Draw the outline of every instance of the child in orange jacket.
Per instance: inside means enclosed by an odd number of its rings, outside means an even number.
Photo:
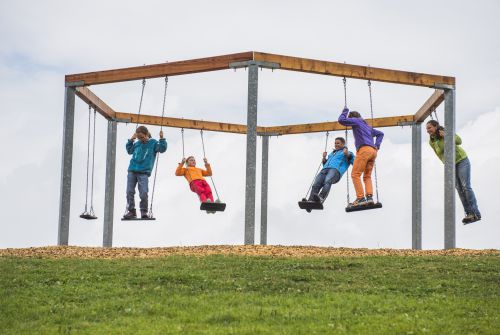
[[[211,189],[209,185],[203,177],[206,176],[212,176],[212,171],[211,167],[206,158],[203,159],[205,164],[206,170],[196,167],[196,161],[193,156],[189,156],[186,160],[184,157],[179,164],[175,172],[175,176],[184,176],[188,182],[191,190],[197,194],[201,202],[208,202],[206,201],[214,202],[214,200]],[[182,167],[186,163],[186,168]]]

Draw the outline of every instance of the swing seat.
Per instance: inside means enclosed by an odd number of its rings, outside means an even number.
[[[367,204],[355,206],[347,206],[345,209],[346,212],[353,212],[358,211],[369,210],[373,209],[382,208],[382,203],[378,202],[371,204]]]
[[[200,210],[207,211],[219,211],[223,212],[224,211],[226,207],[226,203],[218,202],[202,202],[200,206]]]
[[[89,220],[93,220],[97,219],[97,216],[87,213],[84,213],[79,216],[79,217],[83,219]]]
[[[299,208],[307,210],[323,210],[324,208],[322,203],[320,202],[311,201],[307,201],[307,199],[303,198],[302,201],[300,201],[298,202]]]
[[[121,221],[153,221],[157,219],[153,217],[143,218],[139,217],[133,218],[123,218],[122,216]]]

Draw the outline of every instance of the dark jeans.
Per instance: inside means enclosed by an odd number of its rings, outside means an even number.
[[[465,159],[456,164],[456,181],[455,186],[457,190],[466,214],[473,214],[477,216],[481,216],[477,204],[476,198],[474,193],[471,187],[471,165],[469,159],[465,157]]]
[[[320,198],[326,199],[330,191],[331,185],[337,183],[341,177],[340,173],[337,169],[333,168],[329,168],[325,169],[322,169],[315,179],[314,183],[312,187],[310,196],[308,200],[313,200],[314,195],[316,195],[319,193]]]
[[[141,212],[147,212],[148,208],[148,175],[144,173],[140,173],[129,171],[127,178],[127,188],[126,192],[127,202],[127,210],[135,210],[135,198],[134,200],[135,193],[135,188],[137,184],[138,186],[140,200],[140,208]]]

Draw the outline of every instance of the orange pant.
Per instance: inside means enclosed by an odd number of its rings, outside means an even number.
[[[365,196],[365,192],[363,192],[363,186],[361,182],[361,174],[363,174],[363,179],[365,186],[366,195],[373,195],[373,190],[371,177],[371,173],[374,166],[377,155],[377,151],[375,148],[368,146],[363,146],[357,151],[352,170],[352,179],[356,193],[356,198],[361,198]]]

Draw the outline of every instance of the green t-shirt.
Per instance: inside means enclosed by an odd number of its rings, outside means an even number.
[[[430,146],[431,146],[436,154],[444,164],[444,138],[437,138],[431,137],[429,141]],[[458,163],[468,157],[464,149],[460,146],[462,142],[461,138],[457,135],[455,133],[455,140],[456,158],[455,163]]]

